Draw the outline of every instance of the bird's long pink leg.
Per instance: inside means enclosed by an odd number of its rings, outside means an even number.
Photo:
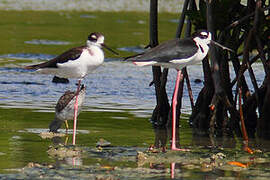
[[[182,75],[181,70],[178,70],[177,72],[177,76],[175,86],[173,98],[172,103],[172,135],[171,150],[180,151],[190,151],[187,149],[181,149],[176,147],[176,110],[178,94],[179,86],[179,82],[183,80],[183,73]]]
[[[76,129],[77,123],[78,107],[78,97],[80,90],[81,79],[80,81],[79,79],[78,84],[78,85],[76,93],[76,98],[74,106],[74,118],[73,133],[73,145],[75,145],[76,139]]]

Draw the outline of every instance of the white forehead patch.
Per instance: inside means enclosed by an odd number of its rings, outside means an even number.
[[[91,38],[96,39],[97,38],[95,34],[91,35]]]
[[[209,34],[206,32],[202,32],[199,34],[206,36]]]

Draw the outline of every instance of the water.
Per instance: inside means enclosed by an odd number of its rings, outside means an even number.
[[[241,151],[242,145],[242,140],[237,138],[222,139],[214,138],[194,137],[188,125],[188,115],[191,111],[187,90],[184,91],[180,135],[182,146],[194,150],[191,154],[158,153],[155,161],[150,161],[151,157],[142,162],[136,160],[137,151],[145,152],[157,140],[165,140],[165,144],[170,145],[164,136],[171,134],[164,130],[153,130],[149,119],[155,106],[155,96],[154,87],[149,87],[152,77],[151,67],[136,67],[131,63],[127,63],[107,52],[104,64],[94,72],[86,77],[83,81],[87,89],[86,98],[83,110],[78,119],[77,147],[85,151],[82,156],[74,158],[68,157],[61,159],[48,155],[48,148],[60,142],[71,144],[71,136],[53,139],[42,139],[38,134],[47,132],[49,123],[54,119],[54,107],[59,97],[67,90],[76,90],[76,79],[70,79],[70,84],[58,84],[52,83],[53,76],[39,74],[32,71],[22,69],[21,66],[45,61],[72,47],[84,44],[88,34],[93,31],[100,31],[104,33],[106,44],[119,51],[122,57],[142,52],[148,41],[148,24],[148,13],[122,13],[36,12],[29,11],[8,13],[0,10],[0,14],[3,18],[0,31],[7,36],[1,37],[0,60],[0,123],[0,170],[3,177],[16,178],[35,178],[46,175],[50,177],[62,176],[70,171],[70,177],[74,176],[80,179],[82,175],[92,173],[94,177],[104,174],[104,169],[113,167],[115,171],[109,171],[113,176],[121,179],[125,177],[136,179],[137,177],[150,179],[175,177],[184,179],[205,178],[209,175],[213,178],[222,177],[232,177],[238,173],[243,179],[253,173],[255,177],[259,177],[263,174],[269,178],[269,141],[255,140],[250,141],[252,148],[264,151],[251,156]],[[202,164],[208,162],[210,156],[221,151],[228,157],[224,160],[236,160],[244,163],[249,162],[250,158],[255,159],[248,172],[244,169],[234,169],[228,165],[215,165],[205,173]],[[179,16],[175,14],[160,14],[160,42],[174,37],[176,23],[171,21]],[[202,66],[198,64],[188,68],[193,92],[195,99],[203,86],[203,82],[195,83],[196,78],[203,80]],[[170,69],[167,87],[168,96],[171,97],[174,86],[176,71]],[[254,64],[253,67],[260,84],[264,76],[261,64]],[[95,144],[102,138],[110,142],[112,147],[97,149]],[[39,168],[26,168],[24,172],[18,172],[14,169],[24,167],[31,162],[44,165]],[[47,169],[48,164],[58,168],[52,169]],[[194,161],[203,158],[203,162]],[[175,161],[163,160],[173,158]],[[65,132],[62,128],[59,132]]]

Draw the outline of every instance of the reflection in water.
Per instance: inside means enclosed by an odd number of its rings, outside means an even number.
[[[171,177],[170,175],[171,179],[173,179],[175,178],[175,163],[171,163],[170,165],[170,169]]]
[[[56,147],[55,148],[56,151],[59,150],[58,153],[61,153],[56,155],[53,158],[55,159],[56,165],[56,166],[60,166],[62,164],[70,165],[74,166],[78,166],[83,165],[83,161],[79,154],[75,153],[77,154],[72,153],[75,150],[73,146],[68,146],[68,140],[69,140],[68,136],[62,137],[56,136],[51,139],[53,146],[52,148]],[[70,151],[71,153],[67,153]]]
[[[149,167],[155,169],[159,169],[169,167],[170,171],[170,179],[177,179],[186,176],[186,172],[190,170],[194,172],[198,170],[202,176],[199,176],[209,179],[215,179],[218,177],[224,177],[227,170],[228,171],[232,171],[234,174],[234,169],[241,168],[250,168],[255,166],[253,165],[259,165],[256,159],[260,159],[261,154],[257,154],[263,152],[261,151],[268,152],[270,147],[269,141],[264,140],[259,138],[255,139],[254,138],[249,140],[249,145],[256,153],[254,154],[250,153],[246,150],[247,146],[244,142],[243,139],[236,136],[229,136],[217,137],[210,134],[200,134],[197,132],[193,132],[191,140],[189,144],[184,144],[187,146],[193,147],[191,153],[191,154],[172,153],[172,151],[167,151],[165,157],[162,158],[163,155],[152,155],[162,159],[155,160],[148,157],[150,161],[143,161],[149,163]],[[153,126],[156,128],[153,128],[155,137],[154,144],[154,148],[166,147],[168,137],[170,137],[170,130],[165,127],[159,127]],[[243,178],[243,173],[239,173],[238,176]],[[183,155],[187,160],[180,159]],[[179,137],[179,127],[176,135]],[[210,172],[204,174],[203,172]],[[153,152],[158,152],[156,151],[150,151]],[[164,172],[165,174],[169,172]],[[198,159],[196,160],[197,155]]]
[[[77,166],[81,166],[83,165],[83,161],[82,158],[78,157],[66,157],[62,159],[56,158],[55,159],[55,165],[56,167],[60,167],[64,164],[66,165]]]
[[[161,148],[162,150],[162,152],[164,152],[166,148],[167,140],[168,136],[167,132],[167,128],[165,127],[161,128],[161,127],[157,128],[154,128],[155,137],[154,148]]]
[[[233,136],[229,136],[217,137],[213,135],[209,134],[199,134],[193,130],[192,137],[190,143],[191,144],[185,144],[185,146],[196,146],[210,148],[214,149],[215,148],[230,148],[232,149],[239,148],[239,145],[244,146],[243,140],[241,137]],[[165,126],[159,127],[153,126],[154,136],[154,148],[161,148],[166,147],[166,146],[168,142],[167,140],[171,138],[171,132],[170,128],[164,127]],[[257,148],[270,149],[270,145],[268,140],[266,140],[259,138],[251,138],[249,141],[249,145],[252,147]],[[178,146],[180,145],[179,138],[180,128],[177,128],[177,142]]]
[[[65,161],[67,165],[79,166],[84,164],[83,163],[83,162],[81,158],[79,157],[68,157],[63,159],[65,160]]]
[[[171,144],[172,134],[172,128],[171,126],[167,127],[165,124],[165,126],[161,126],[159,127],[155,125],[153,125],[153,128],[155,136],[154,147],[152,148],[157,148],[161,150],[163,152],[165,152],[168,138],[170,140],[170,144]],[[179,148],[180,148],[179,132],[179,128],[177,126],[176,128],[176,137],[175,135],[176,141],[176,147]]]
[[[60,145],[67,145],[68,139],[69,139],[68,136],[62,137],[58,136],[54,136],[53,138],[52,136],[51,142],[52,140],[52,144],[55,146]]]
[[[236,141],[234,137],[225,136],[221,137],[215,137],[208,134],[202,135],[195,133],[193,133],[192,138],[192,146],[200,146],[210,148],[216,148],[220,147],[229,148],[235,148],[236,146]]]

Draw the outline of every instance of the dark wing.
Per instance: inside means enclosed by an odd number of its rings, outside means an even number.
[[[68,90],[68,91],[65,92],[59,99],[55,108],[55,109],[57,112],[61,112],[67,105],[75,96],[75,92],[72,92]]]
[[[32,69],[49,68],[57,68],[57,63],[64,63],[70,60],[74,60],[79,58],[82,52],[85,47],[86,46],[81,46],[79,47],[73,48],[56,57],[53,59],[43,63],[34,65],[26,66],[25,69]]]
[[[153,48],[148,50],[143,53],[128,57],[124,60],[131,61],[142,61],[140,62],[146,61],[167,62],[168,62],[175,59],[185,59],[194,55],[197,51],[197,47],[195,42],[190,38],[186,38],[184,39],[176,39],[165,42]]]

